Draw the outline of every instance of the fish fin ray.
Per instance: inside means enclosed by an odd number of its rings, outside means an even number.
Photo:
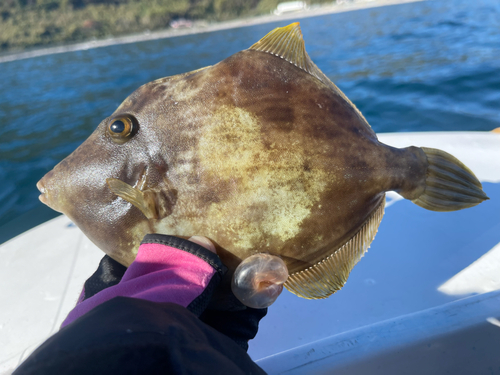
[[[249,49],[268,53],[278,56],[315,77],[344,99],[349,104],[354,108],[357,114],[363,121],[366,125],[367,129],[376,137],[371,127],[362,114],[357,108],[333,82],[316,66],[306,51],[305,45],[300,27],[298,21],[287,26],[274,29],[256,43],[252,45]]]
[[[422,149],[426,155],[429,165],[427,169],[426,184],[424,192],[416,199],[412,200],[412,202],[424,208],[434,211],[454,211],[467,208],[472,207],[488,199],[487,195],[483,192],[481,184],[473,172],[455,157],[441,150],[422,147]]]
[[[107,178],[106,182],[109,188],[114,194],[135,206],[137,208],[145,215],[147,219],[154,219],[159,218],[154,208],[154,204],[141,190],[137,189],[122,181],[118,179],[112,178]]]
[[[307,72],[311,73],[309,69],[309,62],[311,61],[306,52],[304,42],[300,28],[299,23],[297,22],[284,27],[277,28],[270,32],[260,40],[249,48],[250,50],[263,51],[280,57],[292,64],[293,64]]]
[[[300,297],[308,299],[323,299],[328,297],[342,288],[353,268],[364,255],[368,249],[376,234],[384,213],[385,201],[384,197],[371,216],[356,234],[356,235],[329,256],[311,267],[301,271],[291,274],[284,285],[289,291]]]

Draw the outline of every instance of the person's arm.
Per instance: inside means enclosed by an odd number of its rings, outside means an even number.
[[[153,235],[145,238],[135,262],[126,270],[109,260],[101,262],[100,269],[91,278],[93,282],[87,282],[80,301],[65,321],[60,331],[45,341],[13,374],[114,374],[191,374],[265,374],[232,339],[203,322],[199,317],[209,302],[213,291],[222,275],[224,267],[216,255],[203,247],[185,240],[169,236]],[[100,290],[104,284],[109,287]]]

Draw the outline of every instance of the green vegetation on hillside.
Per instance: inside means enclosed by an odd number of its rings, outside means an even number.
[[[221,21],[243,16],[245,17],[270,13],[282,0],[0,0],[0,52],[65,43],[130,34],[140,32],[167,28],[171,20],[182,18],[196,20]],[[328,2],[324,0],[311,1],[317,3]]]

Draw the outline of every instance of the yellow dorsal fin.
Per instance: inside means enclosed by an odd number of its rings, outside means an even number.
[[[277,28],[270,32],[260,40],[248,49],[251,50],[266,52],[282,58],[317,78],[332,89],[344,97],[343,93],[336,87],[312,61],[305,49],[305,45],[300,27],[298,21],[285,27]]]
[[[249,48],[251,50],[266,52],[280,57],[302,69],[310,73],[310,59],[305,50],[304,42],[299,24],[299,22],[296,22],[284,27],[277,28],[270,32],[260,40]]]
[[[305,71],[318,79],[344,99],[348,103],[353,107],[366,124],[367,128],[375,135],[367,121],[356,107],[344,94],[313,62],[305,50],[305,46],[300,27],[298,21],[285,27],[277,28],[270,32],[260,40],[249,48],[250,50],[266,52],[282,58],[292,64]]]
[[[289,291],[300,297],[308,299],[324,299],[342,288],[346,281],[352,269],[363,256],[374,238],[383,216],[385,204],[385,199],[382,199],[379,205],[371,216],[353,238],[320,262],[305,270],[291,274],[284,285]]]

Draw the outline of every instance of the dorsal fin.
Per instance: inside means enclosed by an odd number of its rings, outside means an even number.
[[[280,57],[311,74],[310,67],[310,59],[305,50],[304,42],[299,24],[299,22],[296,22],[284,27],[277,28],[270,32],[260,40],[249,48],[251,50],[266,52]]]
[[[277,28],[270,32],[260,40],[248,49],[251,50],[266,52],[282,58],[287,61],[314,76],[346,99],[345,95],[341,92],[311,60],[305,49],[305,46],[299,22],[296,22],[284,27]]]
[[[270,32],[260,40],[249,48],[249,50],[260,51],[272,54],[281,58],[287,61],[310,74],[318,79],[339,95],[354,108],[357,113],[366,125],[366,128],[376,137],[371,127],[358,109],[332,81],[315,65],[305,50],[305,46],[300,27],[298,21],[285,27],[277,28]]]

